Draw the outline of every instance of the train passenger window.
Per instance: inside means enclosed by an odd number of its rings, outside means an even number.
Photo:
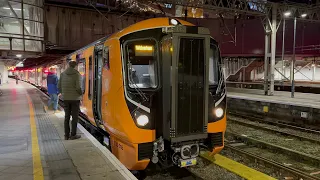
[[[219,52],[219,48],[214,44],[211,41],[210,45],[209,58],[209,85],[216,85],[218,84],[221,72],[221,61]]]
[[[81,76],[81,87],[83,91],[83,93],[85,92],[86,82],[86,63],[85,59],[80,59],[79,62],[78,66],[78,70]]]
[[[103,53],[104,67],[109,70],[110,69],[110,65],[109,52],[109,48],[108,47],[104,47]]]
[[[93,86],[93,67],[92,60],[92,56],[90,56],[89,59],[89,72],[88,76],[89,80],[88,97],[91,101],[92,98],[92,94],[93,88],[92,90]]]
[[[158,62],[157,49],[156,42],[153,40],[147,39],[149,40],[142,40],[130,42],[126,45],[127,70],[129,85],[130,88],[157,88],[158,84],[157,70],[158,66]]]

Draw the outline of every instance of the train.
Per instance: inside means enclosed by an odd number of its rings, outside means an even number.
[[[21,79],[46,89],[46,77],[51,68],[55,68],[58,76],[67,68],[68,61],[78,61],[77,68],[82,77],[83,97],[80,107],[81,112],[85,117],[85,121],[105,133],[104,142],[113,154],[130,170],[145,170],[150,163],[183,167],[197,165],[197,158],[203,148],[209,151],[211,156],[220,152],[224,146],[224,136],[226,128],[226,88],[219,46],[216,40],[211,37],[209,29],[195,25],[180,19],[164,17],[166,18],[154,18],[138,22],[111,35],[98,40],[62,58],[30,69],[15,71]]]

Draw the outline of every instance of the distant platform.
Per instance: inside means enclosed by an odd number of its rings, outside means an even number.
[[[291,98],[291,92],[275,91],[273,96],[268,96],[264,95],[264,90],[255,89],[233,88],[228,87],[227,90],[227,96],[231,98],[245,99],[250,100],[262,101],[267,102],[282,104],[293,105],[298,106],[315,108],[320,109],[320,94],[305,93],[295,92],[294,94],[294,98]]]
[[[14,80],[9,80],[9,84],[0,85],[0,89],[3,93],[0,98],[0,180],[77,180],[114,180],[112,179],[121,180],[136,179],[118,160],[114,155],[103,146],[78,123],[78,133],[82,137],[77,140],[64,140],[64,111],[55,114],[51,111],[45,113],[42,106],[47,102],[48,98],[40,91],[31,85],[27,83],[19,81],[17,85]]]
[[[298,92],[294,93],[294,98],[291,98],[291,92],[275,91],[273,96],[268,96],[264,95],[264,91],[255,89],[232,88],[228,87],[227,90],[227,109],[229,113],[235,113],[239,115],[243,115],[252,117],[256,117],[260,119],[264,119],[270,121],[278,121],[310,128],[320,130],[320,94],[300,93]]]
[[[301,81],[299,82],[295,82],[295,90],[296,92],[309,93],[320,94],[320,82],[315,82],[307,81],[305,82]],[[234,88],[256,89],[260,89],[263,90],[264,88],[264,84],[262,81],[248,82],[232,82],[228,81],[227,83],[227,87]],[[290,92],[291,90],[291,83],[289,82],[277,82],[276,80],[274,89],[277,91],[285,91]]]

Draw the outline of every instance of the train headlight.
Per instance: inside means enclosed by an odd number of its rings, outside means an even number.
[[[137,124],[141,126],[146,126],[144,125],[148,124],[149,120],[148,116],[144,115],[141,115],[136,118]]]
[[[178,21],[176,19],[172,19],[171,18],[170,23],[175,26],[178,25]]]
[[[217,108],[217,110],[216,108],[214,112],[216,116],[216,117],[221,118],[223,116],[224,112],[225,111],[221,108]]]

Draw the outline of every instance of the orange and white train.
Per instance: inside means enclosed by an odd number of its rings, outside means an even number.
[[[20,78],[42,87],[46,87],[46,74],[50,68],[56,68],[58,76],[66,69],[68,60],[78,61],[78,69],[82,76],[84,93],[80,111],[86,117],[86,121],[105,133],[105,140],[114,155],[130,170],[144,170],[150,162],[156,163],[161,162],[169,163],[182,167],[195,165],[201,148],[207,148],[213,155],[221,151],[224,146],[224,135],[226,127],[226,96],[225,83],[221,66],[221,60],[219,47],[216,41],[210,37],[209,29],[196,26],[183,20],[167,18],[155,18],[139,22],[109,36],[94,42],[61,59],[52,62],[20,73]]]

